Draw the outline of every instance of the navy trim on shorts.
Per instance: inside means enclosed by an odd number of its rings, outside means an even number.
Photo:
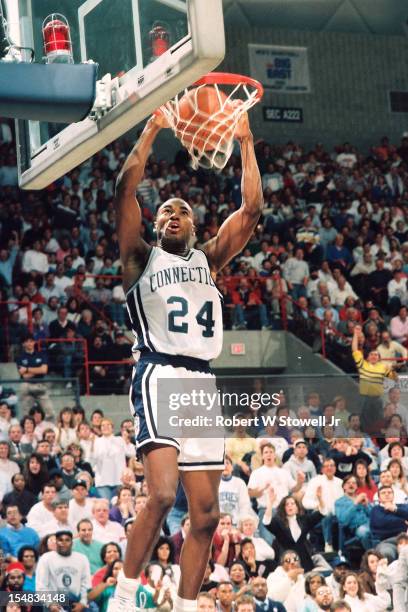
[[[142,303],[140,289],[140,288],[139,284],[136,288],[136,293],[138,306],[140,313],[141,317],[141,321],[144,327],[144,329],[146,336],[146,341],[151,351],[155,351],[155,348],[150,338],[147,319],[144,311]]]
[[[132,378],[130,398],[132,406],[133,416],[138,418],[139,429],[136,438],[137,448],[140,448],[149,443],[161,444],[165,444],[173,446],[180,450],[180,446],[177,441],[173,438],[158,435],[156,424],[154,420],[149,387],[149,381],[156,364],[150,364],[147,362],[141,363],[139,362],[135,367]],[[150,366],[150,370],[143,381],[146,370]],[[143,400],[143,390],[146,398],[146,404]]]
[[[136,300],[134,293],[132,295],[128,295],[126,304],[131,323],[133,333],[137,339],[138,343],[137,345],[137,349],[140,350],[145,347],[142,328],[138,317],[136,304],[135,300]]]
[[[224,468],[224,461],[205,461],[201,462],[179,462],[178,465],[182,467],[185,466],[199,466],[214,465],[218,465],[222,467],[223,470]]]
[[[150,351],[146,349],[142,349],[140,352],[140,357],[139,361],[143,363],[149,363],[163,365],[170,365],[175,368],[179,367],[183,367],[188,370],[212,374],[212,372],[208,361],[188,356],[176,355],[172,355],[164,353]]]
[[[178,463],[179,467],[198,466],[214,466],[218,465],[223,469],[224,469],[225,461],[226,450],[225,449],[225,443],[224,446],[223,457],[221,461],[213,461],[191,462],[180,462]]]
[[[152,430],[155,438],[159,437],[158,436],[156,425],[153,414],[151,403],[151,399],[149,389],[149,381],[152,374],[154,370],[155,366],[153,366],[148,373],[144,380],[144,388],[147,400],[147,406],[146,406],[149,416]]]

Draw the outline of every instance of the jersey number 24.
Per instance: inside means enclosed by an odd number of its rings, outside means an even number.
[[[188,333],[188,322],[176,322],[176,319],[180,320],[188,315],[188,302],[185,298],[173,296],[167,300],[167,304],[177,304],[181,308],[172,310],[168,314],[168,327],[170,332],[184,333]],[[213,318],[213,301],[206,301],[195,317],[198,325],[203,326],[202,336],[208,338],[214,337],[214,333],[213,329],[216,321]]]

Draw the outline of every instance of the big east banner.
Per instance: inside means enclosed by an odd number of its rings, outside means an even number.
[[[274,46],[268,45],[248,44],[249,48],[250,72],[252,77],[258,80],[267,88],[276,92],[287,93],[310,93],[310,84],[307,54],[307,48],[301,47]]]

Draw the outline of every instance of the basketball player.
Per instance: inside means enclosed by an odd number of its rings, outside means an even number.
[[[173,505],[179,476],[187,496],[191,527],[185,539],[180,558],[181,577],[173,608],[176,612],[192,612],[197,609],[196,598],[201,586],[209,556],[212,539],[219,520],[218,491],[221,473],[224,468],[224,439],[172,439],[160,434],[157,428],[156,407],[158,379],[213,378],[208,362],[218,356],[222,347],[222,317],[220,295],[214,283],[216,273],[244,248],[256,227],[263,207],[263,193],[248,118],[245,113],[237,126],[235,137],[240,143],[243,170],[241,207],[222,224],[217,235],[198,250],[189,248],[195,232],[192,209],[184,200],[172,198],[159,207],[156,218],[157,246],[149,246],[141,236],[141,211],[135,196],[152,145],[160,130],[169,126],[163,116],[154,116],[149,119],[141,136],[125,163],[118,179],[116,195],[116,219],[127,304],[140,356],[133,374],[131,393],[132,408],[139,423],[137,443],[142,455],[149,494],[146,506],[138,514],[129,536],[123,571],[119,576],[115,596],[110,602],[108,612],[129,612],[135,609],[135,594],[138,587],[138,577],[150,557],[166,516]]]

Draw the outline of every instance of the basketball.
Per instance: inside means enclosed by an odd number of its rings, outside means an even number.
[[[197,151],[210,151],[216,149],[222,139],[230,137],[234,122],[232,116],[234,108],[231,102],[227,101],[228,96],[220,90],[212,86],[206,86],[198,88],[194,88],[188,91],[179,101],[179,120],[175,126],[177,137],[186,145],[193,145]],[[212,119],[216,114],[216,120]]]

